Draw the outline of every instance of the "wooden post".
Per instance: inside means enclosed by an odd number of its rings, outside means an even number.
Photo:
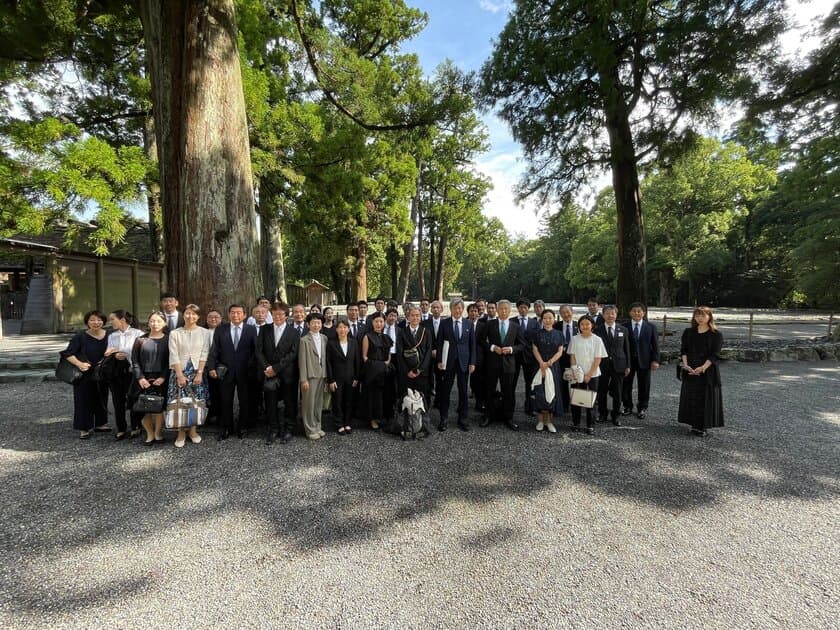
[[[831,338],[833,325],[833,321],[834,313],[831,313],[829,317],[828,330],[828,335],[829,339]]]
[[[663,316],[662,335],[662,339],[661,343],[664,347],[665,340],[666,340],[667,318],[667,314],[664,314]]]
[[[750,344],[752,342],[753,330],[753,314],[754,313],[750,312],[749,322],[749,326],[748,341]]]
[[[58,259],[55,254],[50,254],[46,256],[46,266],[45,273],[49,279],[51,288],[52,304],[52,320],[51,333],[63,332],[64,321],[63,320],[63,281]]]

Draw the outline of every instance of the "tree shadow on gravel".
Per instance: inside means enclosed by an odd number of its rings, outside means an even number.
[[[757,368],[728,365],[723,374],[728,425],[705,439],[691,437],[686,427],[667,421],[676,416],[677,382],[657,374],[651,416],[644,422],[629,418],[628,427],[599,427],[595,437],[570,432],[565,418],[557,435],[539,434],[525,428],[516,434],[498,426],[463,433],[452,431],[412,443],[362,430],[347,438],[331,434],[319,444],[299,439],[288,445],[265,446],[262,435],[219,443],[211,438],[177,451],[171,443],[149,449],[135,442],[115,442],[109,434],[82,443],[55,412],[65,414],[73,402],[66,387],[55,383],[0,391],[0,481],[7,497],[0,521],[0,547],[8,580],[0,593],[0,608],[39,612],[47,595],[50,610],[73,610],[89,597],[61,591],[61,585],[42,578],[52,565],[72,556],[95,553],[98,545],[141,539],[152,540],[174,522],[199,531],[212,521],[238,514],[252,515],[256,521],[241,520],[243,529],[265,522],[277,542],[297,554],[371,541],[413,519],[430,518],[432,528],[457,531],[463,548],[487,549],[519,535],[519,523],[482,532],[462,531],[462,524],[436,523],[434,514],[451,502],[480,505],[516,498],[530,498],[556,484],[575,484],[612,500],[640,504],[672,513],[696,510],[739,496],[825,501],[838,497],[837,369],[820,364],[796,364],[797,372],[812,377],[797,396],[783,394],[790,368],[763,369],[760,379],[748,377]],[[102,589],[92,603],[105,604],[111,593],[146,589],[151,577],[140,575],[121,576],[123,588]]]

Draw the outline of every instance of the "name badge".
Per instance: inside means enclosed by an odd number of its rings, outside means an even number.
[[[620,338],[624,336],[624,333],[622,332],[618,332],[617,336]]]

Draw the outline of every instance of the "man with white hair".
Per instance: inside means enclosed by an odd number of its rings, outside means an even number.
[[[488,321],[483,327],[482,335],[478,342],[486,352],[487,372],[487,395],[485,399],[489,407],[495,398],[496,385],[500,384],[502,399],[501,417],[510,430],[518,430],[518,426],[513,419],[515,404],[515,390],[516,356],[525,351],[526,344],[517,319],[509,319],[512,304],[507,300],[500,300],[497,304],[498,319]],[[490,407],[480,426],[485,427],[489,425],[492,419],[493,408]]]
[[[444,432],[447,428],[451,389],[457,377],[458,386],[458,427],[463,431],[468,431],[468,378],[475,371],[476,353],[475,327],[472,322],[464,316],[464,301],[460,298],[455,298],[450,303],[451,316],[442,322],[437,339],[437,366],[442,374],[441,389],[438,394],[440,415],[439,430]]]

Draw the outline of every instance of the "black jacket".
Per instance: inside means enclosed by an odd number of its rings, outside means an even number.
[[[276,375],[285,383],[297,383],[297,367],[300,338],[293,326],[287,321],[285,329],[279,343],[275,345],[274,334],[274,324],[265,324],[260,327],[256,348],[256,359],[259,372],[263,373],[267,366],[271,365]]]
[[[516,369],[516,357],[526,349],[526,343],[517,320],[508,320],[505,340],[500,339],[500,324],[499,319],[487,321],[482,328],[482,335],[477,341],[485,352],[486,368],[507,373],[514,373]],[[513,347],[513,353],[509,355],[499,355],[489,349],[491,345],[502,347]]]
[[[615,322],[615,333],[612,341],[609,340],[606,323],[602,323],[595,327],[593,332],[601,338],[609,356],[608,359],[615,371],[622,371],[626,369],[630,366],[630,350],[629,331],[623,326]],[[602,361],[601,368],[605,367]]]

